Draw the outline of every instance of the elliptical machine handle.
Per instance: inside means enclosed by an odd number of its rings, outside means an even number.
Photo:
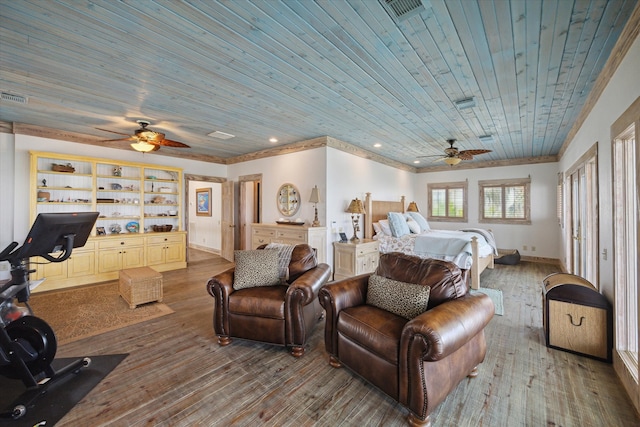
[[[0,261],[4,261],[8,260],[10,253],[18,246],[18,242],[13,242],[7,246],[0,254]]]

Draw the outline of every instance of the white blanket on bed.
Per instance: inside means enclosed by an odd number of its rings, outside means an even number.
[[[459,231],[443,230],[433,230],[416,236],[414,248],[416,255],[421,256],[428,255],[455,256],[463,252],[472,254],[471,241],[471,235],[466,233],[460,233]]]

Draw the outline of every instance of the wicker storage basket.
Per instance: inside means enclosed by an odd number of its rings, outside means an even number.
[[[141,267],[129,269],[121,270],[119,274],[119,293],[132,309],[141,304],[157,301],[160,302],[163,298],[163,276],[151,268],[147,267]]]

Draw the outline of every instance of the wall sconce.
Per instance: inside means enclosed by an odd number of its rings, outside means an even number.
[[[418,206],[417,205],[415,201],[411,201],[413,202],[410,202],[407,208],[407,212],[419,212]]]
[[[364,206],[361,200],[355,197],[350,203],[346,211],[347,213],[351,213],[352,223],[354,228],[354,232],[353,237],[349,240],[353,243],[357,243],[361,240],[357,236],[357,231],[359,231],[359,215],[365,213]]]
[[[309,202],[314,204],[315,214],[314,220],[312,224],[312,227],[319,227],[320,225],[318,218],[317,203],[321,202],[320,201],[319,192],[316,184],[312,190],[311,193],[310,197]]]

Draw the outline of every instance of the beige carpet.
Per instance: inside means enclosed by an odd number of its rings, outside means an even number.
[[[34,315],[46,321],[52,328],[60,345],[159,317],[174,312],[164,303],[152,303],[141,305],[134,309],[130,309],[128,304],[120,297],[117,282],[110,282],[106,284],[85,286],[72,289],[32,294],[30,302]]]

